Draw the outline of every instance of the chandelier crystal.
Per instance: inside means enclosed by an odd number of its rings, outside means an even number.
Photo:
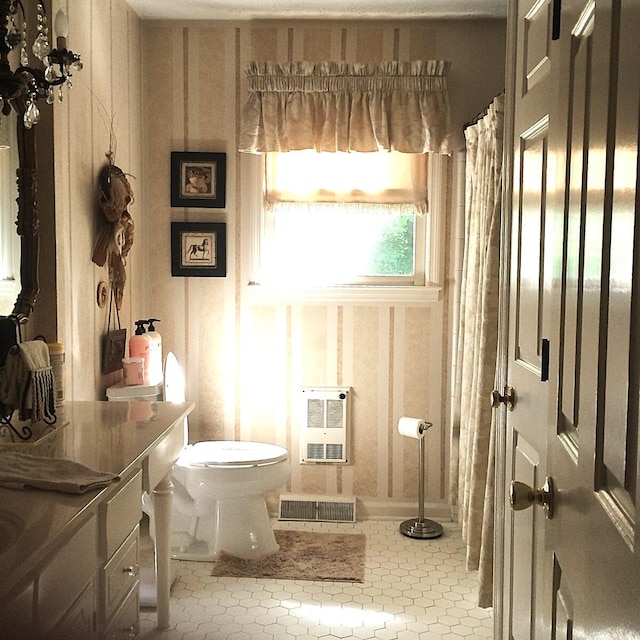
[[[27,37],[28,27],[27,20],[32,14],[26,14],[22,0],[0,0],[0,112],[8,116],[13,105],[23,116],[24,127],[30,128],[39,121],[40,113],[37,102],[42,99],[51,104],[54,100],[56,87],[58,99],[62,101],[64,84],[70,90],[72,73],[81,70],[83,65],[79,55],[67,49],[68,22],[63,10],[58,11],[54,25],[57,37],[55,48],[51,48],[48,23],[45,6],[43,0],[35,0],[35,24],[28,31],[35,29],[35,35],[30,47],[31,54],[39,61],[35,66],[31,65]],[[8,55],[19,47],[19,66],[12,71]],[[34,0],[24,0],[26,4]]]

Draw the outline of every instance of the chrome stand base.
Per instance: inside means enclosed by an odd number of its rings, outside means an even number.
[[[401,533],[406,536],[413,538],[424,539],[440,537],[443,533],[443,529],[440,524],[430,520],[417,518],[408,520],[401,523],[399,528]]]

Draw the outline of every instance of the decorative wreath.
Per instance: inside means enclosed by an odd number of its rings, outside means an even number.
[[[99,176],[101,209],[105,219],[95,244],[92,257],[92,261],[99,266],[104,266],[108,261],[109,278],[116,303],[116,309],[121,309],[126,279],[126,258],[132,246],[134,237],[134,225],[132,217],[127,211],[127,207],[134,202],[134,195],[125,173],[111,161],[111,154],[106,154],[110,161],[102,169]]]

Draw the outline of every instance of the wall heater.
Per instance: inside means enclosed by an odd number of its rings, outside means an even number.
[[[350,398],[352,390],[350,387],[303,387],[302,392],[303,397],[300,442],[300,463],[349,463],[348,439],[350,416]]]

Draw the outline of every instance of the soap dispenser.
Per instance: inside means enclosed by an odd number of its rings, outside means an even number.
[[[161,321],[156,318],[150,318],[148,321],[148,330],[146,334],[149,341],[149,384],[153,385],[161,383],[163,378],[162,355],[162,341],[160,333],[156,329],[154,324]]]
[[[131,336],[129,343],[129,354],[130,358],[143,358],[143,385],[149,385],[149,370],[150,342],[145,330],[145,325],[149,322],[146,320],[139,320],[135,322],[136,328],[135,335]]]

